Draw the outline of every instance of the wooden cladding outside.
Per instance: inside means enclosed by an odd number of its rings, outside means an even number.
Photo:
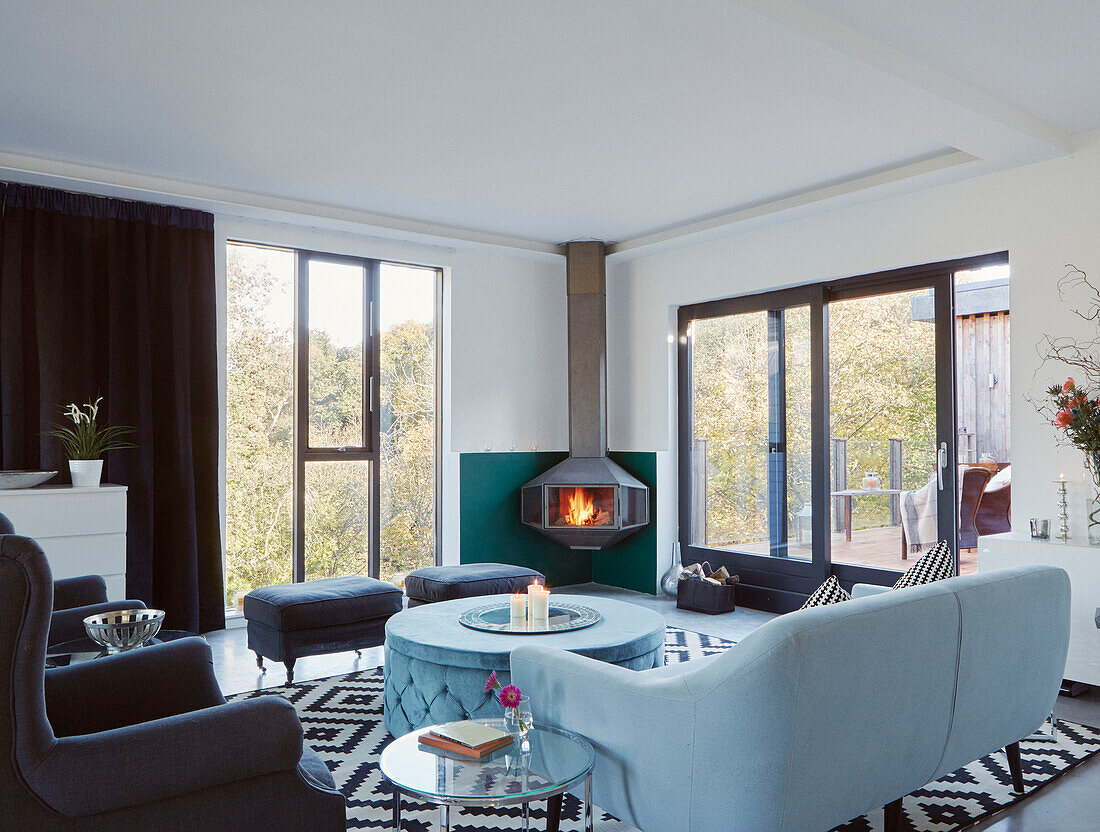
[[[1009,312],[957,317],[956,324],[957,397],[957,422],[959,433],[959,462],[977,461],[982,454],[990,454],[999,462],[1010,462],[1010,409]]]

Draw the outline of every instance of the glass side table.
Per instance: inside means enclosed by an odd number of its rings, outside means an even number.
[[[47,668],[65,667],[116,654],[111,654],[103,647],[88,637],[85,637],[58,644],[47,648],[46,663]],[[161,630],[145,647],[198,635],[194,632],[171,630]]]
[[[446,752],[429,750],[418,743],[418,736],[431,728],[414,731],[395,740],[381,752],[380,771],[393,788],[393,830],[401,830],[401,796],[406,795],[440,806],[440,832],[450,832],[450,807],[500,807],[520,804],[523,808],[523,829],[528,831],[530,824],[529,802],[547,799],[547,831],[558,832],[563,794],[580,782],[584,782],[584,830],[593,832],[593,816],[591,775],[594,762],[594,751],[588,741],[572,732],[550,727],[531,729],[524,751],[519,741],[480,760]],[[504,719],[482,719],[476,721],[504,730]]]

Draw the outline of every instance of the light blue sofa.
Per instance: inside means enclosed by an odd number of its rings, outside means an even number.
[[[1070,584],[1065,571],[1037,565],[962,577],[914,588],[861,597],[845,603],[793,613],[770,620],[724,654],[640,673],[534,644],[511,651],[512,678],[532,700],[536,722],[566,727],[590,738],[597,751],[593,796],[598,806],[646,832],[820,832],[891,803],[896,812],[904,795],[978,758],[1028,736],[1050,714],[1060,686],[1068,644]]]

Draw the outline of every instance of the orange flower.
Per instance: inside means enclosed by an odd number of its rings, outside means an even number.
[[[1064,393],[1068,394],[1071,390],[1075,388],[1075,383],[1073,378],[1069,377],[1063,385],[1062,389]]]
[[[1063,428],[1068,426],[1072,423],[1073,417],[1069,410],[1061,410],[1055,415],[1054,424]]]

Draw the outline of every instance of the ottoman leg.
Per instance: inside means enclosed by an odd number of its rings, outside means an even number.
[[[286,668],[287,680],[287,684],[293,683],[294,679],[293,676],[296,659],[289,659],[284,661],[284,664]]]
[[[266,673],[266,668],[264,665],[263,656],[259,652],[253,651],[256,652],[256,664],[260,671]]]

